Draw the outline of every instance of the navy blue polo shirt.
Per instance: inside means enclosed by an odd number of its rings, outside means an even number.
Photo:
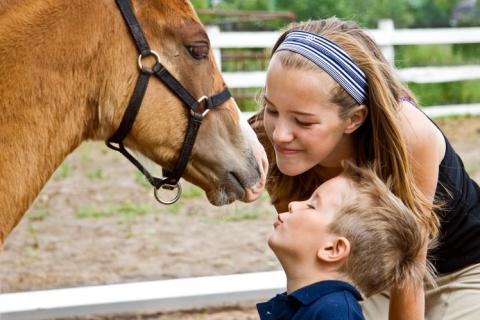
[[[362,300],[360,293],[352,286],[346,282],[334,280],[327,280],[318,282],[299,289],[290,294],[284,293],[278,295],[266,302],[257,304],[257,309],[261,320],[365,320],[360,306],[358,301]]]

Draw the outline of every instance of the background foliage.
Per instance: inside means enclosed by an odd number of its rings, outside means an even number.
[[[297,21],[335,16],[339,18],[353,20],[366,28],[376,28],[380,19],[393,19],[396,28],[435,28],[480,26],[480,1],[470,0],[352,0],[237,0],[193,0],[193,5],[198,9],[209,9],[223,11],[259,11],[280,12],[289,11],[294,13]],[[399,68],[419,66],[436,66],[480,64],[480,44],[455,44],[448,45],[401,46],[395,47],[395,65]],[[422,105],[434,105],[472,103],[480,103],[480,80],[432,84],[409,84]],[[231,17],[224,19],[201,14],[201,18],[204,23],[216,23],[223,29],[234,30],[277,30],[287,25],[288,21],[284,19],[241,21]],[[259,50],[253,50],[257,59],[234,59],[239,50],[224,50],[223,71],[250,70],[263,70],[268,64],[268,51],[263,53],[264,59],[258,59]],[[257,109],[253,99],[259,88],[250,89],[236,89],[234,93],[239,99],[241,107],[245,110]]]

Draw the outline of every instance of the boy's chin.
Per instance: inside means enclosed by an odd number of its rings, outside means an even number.
[[[268,244],[270,248],[278,258],[279,258],[290,255],[287,253],[293,250],[292,249],[276,239],[275,234],[268,239]]]
[[[268,245],[273,252],[277,255],[279,254],[276,254],[282,251],[282,247],[278,242],[275,236],[275,234],[273,234],[268,240]]]
[[[268,239],[267,243],[271,250],[275,251],[275,244],[274,235],[271,235]]]

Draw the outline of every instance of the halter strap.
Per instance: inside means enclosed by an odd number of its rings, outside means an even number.
[[[115,0],[127,25],[138,50],[140,54],[138,58],[138,62],[140,73],[136,83],[135,88],[118,129],[106,142],[107,146],[121,153],[140,170],[155,189],[165,186],[172,188],[178,186],[178,183],[188,163],[199,128],[205,115],[212,109],[222,104],[232,97],[228,88],[224,88],[220,93],[210,97],[203,97],[199,99],[195,99],[181,84],[159,61],[159,56],[155,51],[151,50],[143,31],[136,18],[132,10],[131,3],[127,0]],[[139,161],[129,153],[123,144],[123,141],[130,132],[143,100],[149,80],[151,75],[155,75],[160,80],[186,105],[190,111],[189,121],[182,148],[176,164],[173,171],[163,170],[165,177],[160,178],[155,177],[148,172]],[[151,55],[155,56],[156,62],[151,69],[147,68],[142,65],[142,60],[146,57]],[[205,110],[201,113],[197,111],[197,107],[205,100]]]

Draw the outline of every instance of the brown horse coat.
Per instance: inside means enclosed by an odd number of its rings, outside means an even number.
[[[81,142],[88,139],[107,140],[117,128],[132,92],[138,72],[136,64],[137,52],[114,0],[1,0],[0,5],[0,127],[0,245],[18,222],[54,171]],[[238,108],[231,98],[227,103],[207,115],[201,128],[184,177],[204,189],[211,203],[221,205],[239,199],[250,201],[258,197],[263,188],[267,163],[264,152],[248,126],[240,122]],[[192,46],[209,46],[209,40],[191,5],[186,1],[137,0],[133,2],[134,10],[152,48],[158,51],[163,63],[194,96],[211,95],[220,91],[225,85],[210,51],[206,59],[195,59],[191,52]],[[186,109],[158,80],[151,79],[144,101],[130,134],[124,142],[127,146],[140,152],[162,166],[171,167],[175,161],[182,143],[187,122]]]

